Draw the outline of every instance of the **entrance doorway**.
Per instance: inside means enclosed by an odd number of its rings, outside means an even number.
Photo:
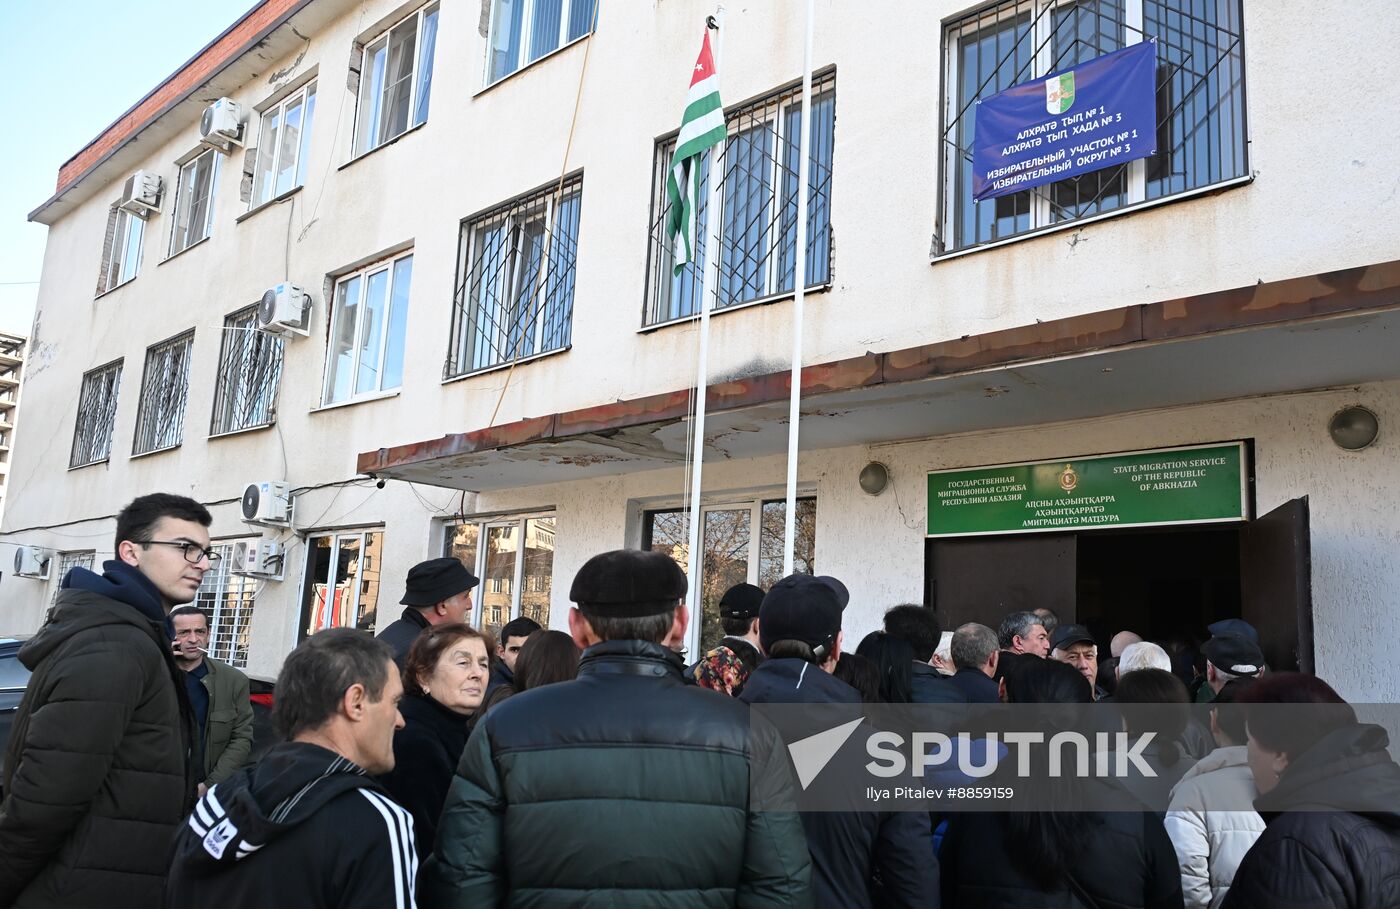
[[[1189,524],[1120,531],[1101,530],[1055,533],[929,538],[925,544],[926,603],[936,609],[945,628],[976,621],[996,629],[1007,613],[1045,606],[1055,611],[1062,623],[1077,622],[1086,625],[1105,653],[1113,633],[1129,628],[1149,640],[1205,641],[1208,625],[1223,618],[1244,618],[1257,629],[1270,668],[1312,670],[1312,630],[1307,498],[1291,501],[1266,515],[1249,522]]]

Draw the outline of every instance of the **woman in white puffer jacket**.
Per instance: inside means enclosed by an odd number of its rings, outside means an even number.
[[[1244,711],[1232,703],[1253,679],[1230,680],[1215,699],[1211,717],[1211,730],[1220,746],[1193,766],[1173,788],[1164,824],[1175,848],[1182,877],[1185,909],[1217,909],[1222,904],[1241,861],[1266,827],[1263,820],[1251,806],[1258,794],[1248,762]]]

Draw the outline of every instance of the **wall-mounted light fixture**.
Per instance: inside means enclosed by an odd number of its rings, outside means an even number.
[[[1372,444],[1378,436],[1378,420],[1375,414],[1367,408],[1354,405],[1343,409],[1334,414],[1328,424],[1329,435],[1338,446],[1349,451],[1361,450]]]
[[[859,484],[862,490],[869,495],[876,496],[883,492],[889,481],[889,475],[888,468],[880,462],[871,461],[861,471],[859,475]]]

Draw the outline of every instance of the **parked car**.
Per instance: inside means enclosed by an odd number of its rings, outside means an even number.
[[[253,712],[253,746],[246,765],[251,765],[260,760],[267,750],[280,740],[273,727],[271,718],[274,696],[275,682],[249,676],[250,696]]]
[[[0,774],[3,774],[5,753],[15,714],[26,689],[30,674],[28,669],[18,660],[18,652],[23,643],[20,639],[0,637]]]

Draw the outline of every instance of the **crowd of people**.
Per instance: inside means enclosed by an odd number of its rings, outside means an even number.
[[[848,650],[842,620],[853,594],[836,577],[791,575],[766,590],[741,583],[718,602],[725,637],[689,664],[681,654],[690,620],[685,575],[666,554],[618,549],[588,559],[571,582],[567,633],[520,616],[492,635],[471,625],[475,577],[454,558],[428,560],[407,573],[403,615],[374,638],[350,628],[313,634],[284,660],[272,715],[281,740],[254,761],[247,678],[208,655],[209,619],[189,604],[212,562],[207,509],[187,498],[159,493],[135,499],[117,517],[116,560],[68,574],[48,622],[20,653],[33,674],[7,750],[0,815],[0,906],[453,907],[533,906],[1108,907],[1244,909],[1400,906],[1400,772],[1385,737],[1317,676],[1268,670],[1254,629],[1237,618],[1216,623],[1200,651],[1119,630],[1104,661],[1090,631],[1045,609],[1008,614],[997,629],[972,622],[944,632],[934,611],[916,603],[890,607],[881,627]],[[1048,729],[1077,704],[1113,721],[1152,772],[1127,779],[1070,777],[1035,811],[798,810],[794,775],[755,776],[757,763],[792,769],[773,730],[749,719],[756,704],[1033,705]],[[1210,703],[1208,728],[1190,716],[1190,703]],[[1033,767],[1052,760],[1044,744],[1028,753]],[[1305,724],[1275,704],[1309,709]]]

